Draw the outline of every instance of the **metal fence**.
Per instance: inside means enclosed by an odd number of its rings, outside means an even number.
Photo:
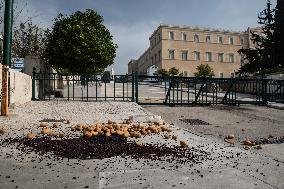
[[[280,102],[284,103],[284,80],[252,79],[224,78],[206,78],[184,77],[172,77],[150,76],[136,76],[135,86],[140,86],[136,88],[136,96],[135,98],[137,103],[147,105],[151,104],[182,105],[201,105],[224,104],[234,105],[247,104],[256,104],[263,105],[267,104],[267,101]]]
[[[231,105],[250,104],[266,105],[268,101],[279,102],[284,103],[284,80],[254,79],[222,78],[206,78],[159,76],[146,76],[134,74],[128,75],[119,75],[109,76],[100,74],[94,75],[65,75],[53,73],[37,73],[33,72],[33,100],[68,100],[93,101],[108,100],[133,101],[143,105],[168,105],[172,106],[179,105],[183,106],[198,105],[227,104]]]
[[[53,73],[33,73],[33,80],[32,84],[33,88],[32,99],[35,100],[51,100],[58,99],[56,100],[88,101],[103,101],[111,100],[130,101],[134,101],[133,96],[134,98],[134,75],[117,75],[110,77],[102,74],[92,75],[68,75]]]

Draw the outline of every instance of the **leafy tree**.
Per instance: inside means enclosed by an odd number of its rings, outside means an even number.
[[[158,74],[162,76],[168,76],[169,75],[168,71],[164,69],[161,69],[157,71],[157,75]]]
[[[111,75],[110,71],[104,71],[102,78],[103,81],[106,82],[111,80]]]
[[[37,26],[32,24],[32,21],[29,21],[25,23],[20,23],[20,27],[14,31],[13,36],[13,45],[12,47],[13,55],[19,57],[23,57],[23,58],[28,55],[42,56],[45,46],[44,39],[45,41],[45,31],[40,28]]]
[[[12,56],[15,57],[20,57],[24,58],[26,55],[30,55],[41,56],[44,48],[44,37],[45,31],[32,23],[33,17],[34,16],[30,16],[30,13],[28,9],[28,3],[19,4],[18,0],[15,3],[14,1],[13,12],[13,24],[12,49]],[[4,0],[0,0],[0,25],[3,24],[4,20],[4,8],[5,2]],[[0,55],[0,64],[2,60],[2,48],[1,46]]]
[[[207,64],[200,64],[202,65],[198,65],[196,69],[197,71],[198,72],[194,73],[195,77],[213,77],[215,75],[213,69]]]
[[[276,60],[279,64],[279,67],[281,67],[283,71],[284,63],[284,1],[282,0],[277,0],[277,3],[275,11],[275,26],[274,33],[273,33],[276,40],[274,41],[277,41],[276,46]]]
[[[283,37],[283,29],[281,29],[281,25],[283,26],[283,0],[281,5],[280,1],[277,2],[277,8],[272,10],[270,0],[268,0],[266,9],[259,14],[258,17],[259,20],[258,23],[263,25],[261,29],[261,33],[251,31],[251,39],[255,46],[255,48],[241,49],[238,52],[244,56],[244,58],[248,63],[241,67],[239,71],[241,73],[257,73],[255,72],[266,73],[270,72],[283,66],[283,62],[280,57],[283,56],[283,48],[280,47],[281,42],[280,42]],[[282,8],[279,7],[282,6]]]
[[[56,18],[51,32],[48,33],[47,38],[47,47],[45,51],[45,57],[48,64],[49,64],[59,72],[64,72],[76,74],[92,74],[102,72],[107,67],[114,63],[114,59],[116,55],[116,51],[117,45],[112,42],[112,36],[107,28],[103,24],[103,17],[93,10],[88,9],[84,12],[77,11],[68,17],[61,14]]]
[[[175,76],[179,74],[179,70],[175,67],[173,67],[169,69],[169,74],[173,76]]]

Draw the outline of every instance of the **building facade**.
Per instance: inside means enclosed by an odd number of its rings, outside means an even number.
[[[215,76],[218,78],[233,77],[240,67],[243,61],[241,56],[237,51],[242,48],[249,48],[249,31],[242,32],[238,32],[195,27],[176,26],[168,25],[160,25],[149,38],[150,46],[137,60],[128,62],[128,72],[131,73],[136,71],[140,74],[147,74],[147,69],[154,65],[158,67],[158,69],[164,69],[168,70],[173,67],[176,67],[183,76],[193,77],[198,65],[203,64],[207,64],[213,68]]]
[[[134,72],[138,70],[138,67],[137,60],[131,59],[128,64],[128,74],[132,74],[132,72]]]

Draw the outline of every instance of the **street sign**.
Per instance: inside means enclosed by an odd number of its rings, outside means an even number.
[[[18,71],[22,71],[24,68],[24,58],[12,58],[11,63],[12,61],[11,68],[17,70]]]

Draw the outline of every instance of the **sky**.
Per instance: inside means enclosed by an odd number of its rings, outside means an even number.
[[[149,37],[160,24],[167,24],[206,27],[238,31],[244,31],[249,27],[253,27],[257,26],[257,14],[266,7],[266,0],[14,0],[16,5],[19,9],[24,7],[24,11],[18,19],[21,20],[28,16],[33,16],[33,22],[43,28],[52,28],[53,20],[59,13],[70,14],[78,10],[83,11],[86,9],[93,9],[103,16],[105,24],[113,36],[114,41],[118,46],[114,65],[112,66],[116,74],[123,74],[127,73],[127,65],[130,59],[138,59],[141,54],[149,47]],[[276,0],[272,0],[271,0],[274,7]]]

